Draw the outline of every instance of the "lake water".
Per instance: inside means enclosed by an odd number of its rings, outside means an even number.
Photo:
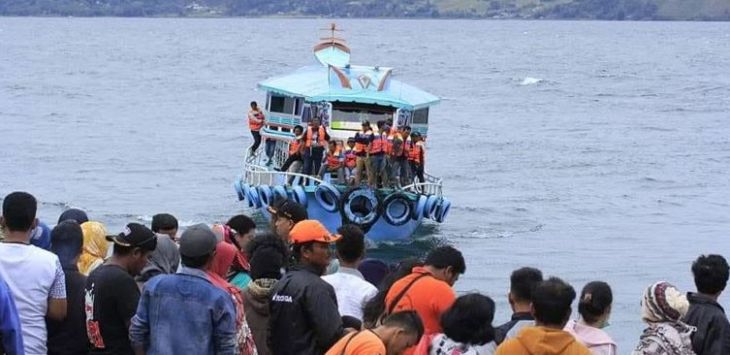
[[[506,321],[510,312],[505,297],[511,270],[529,264],[571,282],[578,291],[589,280],[605,280],[612,285],[616,299],[609,332],[618,341],[621,353],[628,353],[641,332],[639,299],[646,284],[665,279],[688,291],[693,287],[689,264],[701,253],[728,253],[730,226],[730,23],[473,21],[403,20],[338,20],[353,51],[353,63],[396,67],[396,77],[444,97],[441,105],[432,110],[427,170],[444,178],[446,195],[454,204],[446,224],[426,224],[418,233],[426,242],[376,248],[372,253],[393,258],[420,254],[435,241],[450,243],[464,251],[468,270],[456,286],[459,292],[476,290],[492,296],[499,306],[495,323]],[[171,212],[186,223],[217,222],[245,210],[231,187],[250,139],[244,117],[249,100],[263,100],[263,93],[255,90],[257,81],[313,63],[311,48],[330,21],[322,19],[148,19],[0,18],[0,196],[14,190],[30,190],[41,202],[40,219],[53,223],[66,206],[82,207],[116,233],[127,221],[148,221],[155,212]]]

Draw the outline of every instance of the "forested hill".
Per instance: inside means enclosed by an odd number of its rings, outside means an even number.
[[[538,19],[589,19],[612,20],[730,20],[730,0],[0,0],[0,15],[11,16],[126,16],[143,17],[147,16],[202,17],[235,16],[309,16],[322,17],[453,18]]]

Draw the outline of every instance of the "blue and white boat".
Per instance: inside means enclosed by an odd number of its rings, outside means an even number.
[[[310,218],[319,220],[332,232],[347,222],[357,224],[365,231],[368,239],[375,242],[388,241],[408,241],[425,218],[440,223],[445,220],[450,208],[450,202],[442,195],[442,179],[425,173],[426,181],[422,183],[416,180],[403,187],[372,189],[364,185],[357,187],[339,185],[326,174],[322,179],[293,172],[282,172],[275,170],[287,159],[289,143],[294,139],[293,129],[297,124],[306,128],[312,117],[319,117],[333,139],[345,141],[360,130],[362,120],[374,122],[391,118],[396,127],[411,126],[413,132],[418,132],[424,137],[428,136],[429,108],[439,102],[438,97],[393,78],[393,67],[350,65],[350,49],[344,40],[335,36],[337,29],[333,23],[330,37],[324,38],[313,47],[316,64],[300,68],[292,73],[267,79],[259,83],[258,87],[266,92],[265,109],[266,122],[260,133],[265,141],[255,154],[245,157],[243,173],[234,184],[239,200],[246,201],[249,207],[259,209],[266,218],[270,218],[267,206],[278,198],[292,199],[306,207]]]

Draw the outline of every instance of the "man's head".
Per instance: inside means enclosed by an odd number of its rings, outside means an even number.
[[[76,267],[77,261],[82,252],[83,242],[83,233],[79,224],[74,220],[65,220],[55,226],[51,232],[51,251],[58,256],[60,262],[64,269]]]
[[[536,321],[537,325],[557,329],[563,329],[571,314],[571,305],[576,297],[576,293],[573,287],[556,277],[552,277],[547,280],[540,282],[533,291],[532,296],[532,314]]]
[[[37,207],[37,201],[32,195],[26,192],[12,192],[5,197],[3,201],[2,214],[0,218],[0,225],[8,232],[20,232],[28,234],[28,232],[36,227],[37,223],[36,215]]]
[[[314,129],[318,129],[320,126],[321,122],[320,118],[316,117],[315,117],[311,119],[311,124]]]
[[[179,243],[179,249],[181,257],[181,261],[184,266],[191,268],[205,270],[209,269],[215,255],[216,246],[218,242],[214,233],[206,224],[197,224],[187,228],[181,235]]]
[[[258,109],[258,106],[256,101],[251,101],[250,104],[251,109],[256,110]]]
[[[300,125],[296,125],[293,130],[293,132],[295,136],[301,136],[304,130],[302,126]]]
[[[354,137],[349,137],[347,140],[347,146],[350,148],[354,148],[356,142]]]
[[[126,267],[127,271],[132,275],[137,275],[144,267],[147,264],[149,256],[155,249],[157,244],[156,234],[145,226],[137,223],[129,223],[120,234],[112,236],[106,236],[107,241],[113,242],[113,256]]]
[[[730,267],[723,256],[711,254],[712,255],[701,255],[692,265],[692,272],[694,277],[694,281],[698,292],[709,295],[718,296],[725,288],[729,279]]]
[[[495,310],[495,303],[491,298],[477,293],[472,293],[458,297],[451,307],[441,315],[440,323],[443,329],[444,334],[450,339],[456,342],[466,344],[482,345],[494,341],[495,331],[492,326]]]
[[[336,243],[336,250],[337,256],[343,266],[357,267],[357,264],[364,258],[365,252],[365,247],[364,234],[360,228],[355,225],[349,224],[340,227],[337,232],[341,237]]]
[[[308,215],[306,209],[301,205],[291,200],[284,200],[273,212],[276,217],[274,223],[274,228],[276,233],[283,240],[288,242],[290,238],[290,232],[295,225],[299,222],[307,219]]]
[[[514,312],[529,312],[530,303],[532,302],[532,293],[537,284],[543,281],[543,276],[541,271],[535,268],[529,267],[523,267],[512,272],[510,279],[510,290],[508,296],[509,303]]]
[[[458,279],[460,275],[465,273],[466,268],[464,258],[460,251],[450,246],[441,246],[431,251],[426,258],[425,262],[425,266],[429,267],[433,270],[434,277],[446,282],[450,285],[453,286]]]
[[[407,125],[403,127],[404,137],[404,139],[408,137],[410,135],[411,131],[412,130],[410,126]]]
[[[337,149],[337,141],[333,140],[330,140],[328,143],[328,147],[331,152],[335,152]]]
[[[363,132],[366,132],[371,129],[371,125],[369,121],[365,120],[361,123],[361,125]]]
[[[321,274],[323,274],[330,262],[331,258],[330,244],[335,242],[341,238],[338,236],[334,236],[319,222],[315,220],[304,220],[294,225],[289,234],[290,242],[291,240],[293,254],[298,263],[315,268]]]
[[[172,240],[175,240],[178,228],[178,221],[175,217],[170,214],[164,213],[153,215],[151,226],[151,230],[156,233],[168,235]]]
[[[379,334],[382,330],[382,339],[386,346],[387,354],[393,354],[397,355],[401,354],[407,349],[416,345],[424,332],[424,326],[417,312],[412,310],[393,313],[385,318],[382,325],[378,329]]]
[[[248,244],[254,237],[256,229],[256,223],[249,217],[240,213],[240,215],[236,215],[229,219],[226,224],[230,229],[232,239],[236,247],[241,251],[246,250]]]
[[[421,140],[422,137],[420,133],[418,132],[414,132],[412,133],[411,134],[411,138],[413,142],[417,142]]]

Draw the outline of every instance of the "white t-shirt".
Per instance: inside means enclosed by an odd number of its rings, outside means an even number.
[[[65,278],[59,259],[55,254],[31,245],[8,243],[0,243],[0,276],[8,285],[13,296],[21,323],[25,353],[31,355],[47,354],[47,332],[45,318],[47,311],[49,298],[66,299]]]
[[[441,333],[433,338],[430,346],[429,355],[455,354],[466,355],[493,355],[496,351],[496,343],[493,341],[483,345],[469,345],[456,342],[447,337],[445,334]]]
[[[363,306],[377,294],[377,288],[365,280],[362,274],[356,269],[340,266],[339,270],[333,274],[321,277],[332,286],[335,291],[338,304],[338,309],[341,316],[352,316],[362,321],[363,317]]]

